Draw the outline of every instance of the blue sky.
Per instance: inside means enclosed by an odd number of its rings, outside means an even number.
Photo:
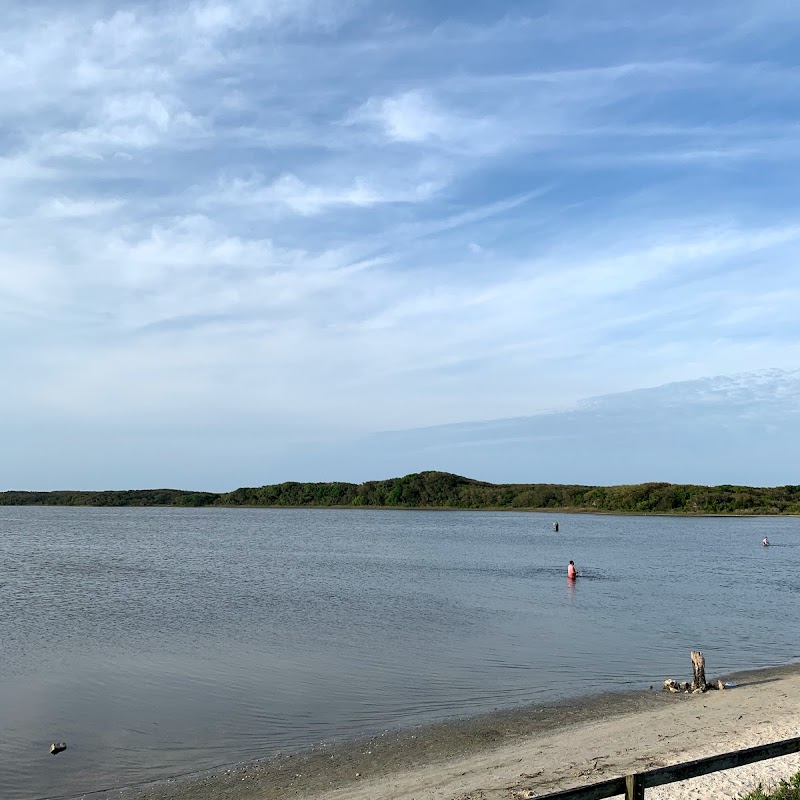
[[[615,446],[586,430],[580,457],[547,477],[547,447],[463,459],[455,446],[447,459],[407,458],[380,434],[484,421],[536,417],[542,425],[594,398],[730,374],[754,387],[753,413],[777,391],[763,370],[794,371],[800,366],[799,78],[797,5],[783,0],[704,2],[375,2],[311,0],[223,0],[126,3],[76,1],[11,4],[0,32],[0,338],[3,364],[1,488],[176,486],[219,489],[283,480],[368,479],[436,466],[489,479],[594,481],[696,478],[670,447],[602,480]],[[704,482],[735,481],[730,457],[710,442]],[[688,416],[658,393],[647,395],[653,419],[672,412],[676,432]],[[748,470],[753,482],[797,482],[797,474],[777,475],[774,468]],[[381,450],[378,462],[353,443],[367,441]]]

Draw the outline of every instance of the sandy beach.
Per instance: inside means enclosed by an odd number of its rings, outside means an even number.
[[[556,705],[504,713],[398,733],[390,733],[346,745],[320,746],[312,751],[267,762],[237,765],[124,795],[139,800],[279,800],[302,797],[317,800],[520,800],[620,775],[800,735],[800,666],[725,677],[736,687],[694,696],[668,694],[658,690],[588,698]],[[738,797],[758,783],[771,784],[800,770],[800,753],[646,791],[651,800],[700,800]]]

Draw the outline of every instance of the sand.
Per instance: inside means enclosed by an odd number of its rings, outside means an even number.
[[[391,733],[343,746],[321,746],[313,751],[269,762],[237,766],[173,783],[161,784],[128,796],[150,800],[283,800],[290,797],[312,800],[520,800],[617,776],[800,735],[800,669],[795,667],[726,677],[737,682],[737,687],[693,696],[667,694],[658,690],[590,698],[399,733]],[[738,797],[759,783],[771,785],[800,771],[800,753],[646,791],[647,800],[700,800]]]

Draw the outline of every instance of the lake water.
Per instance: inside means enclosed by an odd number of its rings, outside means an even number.
[[[73,797],[390,729],[609,690],[644,688],[667,677],[690,678],[689,650],[703,649],[709,675],[800,660],[800,518],[681,518],[473,512],[229,509],[0,508],[0,797],[18,800]],[[565,578],[569,558],[585,574],[572,585]],[[48,754],[49,743],[64,740],[70,748],[56,758]],[[759,546],[765,534],[774,546]]]

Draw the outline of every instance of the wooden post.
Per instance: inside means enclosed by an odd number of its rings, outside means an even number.
[[[626,783],[625,800],[644,800],[644,784],[642,776],[639,774],[630,774],[632,775],[627,775],[625,779]]]
[[[705,668],[705,659],[701,651],[691,651],[691,658],[693,670],[693,679],[692,688],[696,689],[700,688],[705,689],[706,685]]]

